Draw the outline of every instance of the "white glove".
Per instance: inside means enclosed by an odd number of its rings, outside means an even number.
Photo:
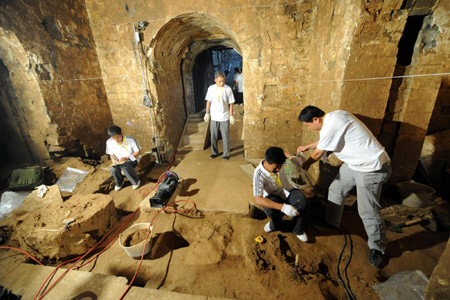
[[[230,116],[229,122],[230,120],[230,125],[233,125],[235,122],[235,118],[232,116]]]
[[[35,188],[36,189],[38,190],[38,196],[39,198],[43,198],[48,190],[48,189],[45,185],[41,185]]]
[[[283,204],[283,206],[281,210],[284,214],[288,216],[293,217],[297,216],[299,214],[296,208],[291,205],[287,204]]]
[[[204,119],[204,121],[208,123],[210,120],[210,114],[205,114]]]

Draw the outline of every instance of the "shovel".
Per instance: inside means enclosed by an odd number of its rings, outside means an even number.
[[[403,232],[402,228],[408,226],[416,224],[422,222],[422,220],[421,218],[417,218],[406,222],[403,222],[399,224],[394,224],[387,220],[385,220],[386,225],[390,228],[389,229],[393,231],[393,232],[402,233],[404,233]]]

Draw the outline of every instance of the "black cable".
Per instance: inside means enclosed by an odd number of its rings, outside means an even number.
[[[353,249],[353,246],[351,238],[349,233],[350,249],[350,255],[348,261],[343,270],[343,272],[345,275],[347,282],[343,278],[339,269],[342,258],[342,256],[348,243],[347,240],[347,234],[343,228],[339,227],[341,231],[344,238],[344,244],[337,261],[336,273],[344,288],[348,299],[351,300],[356,300],[356,298],[353,293],[349,285],[349,281],[347,273],[347,269],[351,261]]]
[[[351,299],[348,292],[347,287],[342,277],[339,269],[343,253],[346,247],[347,243],[347,238],[345,234],[343,234],[344,240],[344,244],[342,249],[339,255],[336,268],[336,274],[338,278],[338,279],[344,288],[348,299],[351,300]],[[342,232],[342,229],[341,230]]]
[[[347,290],[348,292],[351,296],[353,300],[356,300],[356,298],[353,293],[350,287],[350,282],[348,276],[347,269],[352,259],[353,251],[353,244],[352,239],[350,233],[346,232],[346,231],[341,225],[341,229],[344,233],[344,234],[348,235],[348,237],[350,245],[350,251],[348,260],[344,268],[343,272],[345,275],[346,280],[347,284]]]

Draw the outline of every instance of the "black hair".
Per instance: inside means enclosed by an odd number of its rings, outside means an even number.
[[[115,125],[111,126],[107,129],[108,136],[109,135],[111,137],[113,136],[122,134],[122,131],[120,127]]]
[[[319,118],[324,116],[325,114],[326,113],[319,108],[314,106],[305,106],[307,107],[303,108],[298,117],[298,119],[300,122],[304,122],[309,123],[313,122],[313,118]]]
[[[237,67],[235,67],[234,70],[235,73],[240,73],[240,69]]]
[[[267,149],[265,153],[265,160],[270,164],[274,164],[274,163],[278,164],[282,164],[285,162],[286,158],[286,157],[282,148],[276,147],[271,147]]]

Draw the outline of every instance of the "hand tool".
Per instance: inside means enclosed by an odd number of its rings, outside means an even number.
[[[408,226],[420,223],[421,221],[422,223],[422,218],[417,218],[412,220],[400,223],[401,224],[394,224],[387,220],[385,220],[385,222],[389,229],[393,231],[394,232],[401,233],[403,232],[402,228]]]

